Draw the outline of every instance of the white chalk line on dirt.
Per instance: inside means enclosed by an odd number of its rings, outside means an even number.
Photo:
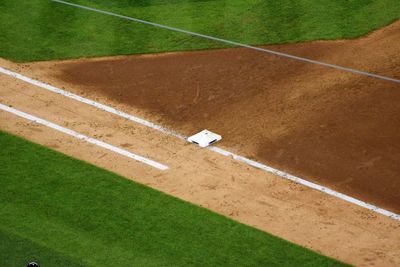
[[[132,21],[148,25],[159,28],[165,29],[190,35],[227,44],[250,49],[283,57],[288,58],[295,60],[313,64],[335,69],[356,74],[375,78],[397,83],[400,83],[400,79],[385,76],[351,68],[323,62],[276,51],[264,48],[249,45],[237,42],[207,35],[193,32],[182,29],[160,24],[115,13],[81,5],[75,4],[60,0],[51,0],[51,1],[70,6],[91,11]]]
[[[400,215],[365,202],[317,184],[308,181],[290,174],[271,167],[225,150],[214,146],[215,147],[207,147],[207,149],[224,156],[229,157],[235,160],[276,175],[283,178],[305,186],[319,191],[367,209],[374,212],[384,215],[396,220],[400,221]],[[26,82],[41,88],[64,96],[92,106],[96,108],[113,114],[161,132],[181,139],[186,140],[187,137],[161,126],[148,121],[126,113],[111,107],[66,91],[48,84],[39,81],[22,75],[0,67],[0,72],[7,75]]]
[[[23,112],[0,103],[0,110],[2,110],[36,123],[43,125],[63,133],[76,138],[87,142],[106,149],[124,156],[135,160],[160,170],[166,170],[169,168],[162,164],[141,156],[137,155],[133,153],[101,141],[87,136],[66,128],[37,117]]]

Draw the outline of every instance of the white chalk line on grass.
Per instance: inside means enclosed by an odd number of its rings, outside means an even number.
[[[87,136],[66,128],[37,117],[23,112],[0,103],[0,110],[2,110],[36,123],[43,125],[63,133],[76,138],[87,142],[106,149],[124,156],[135,160],[160,170],[166,170],[169,168],[162,164],[141,156],[135,154],[126,150],[122,149],[101,141]]]
[[[283,178],[330,195],[348,202],[362,207],[374,212],[384,215],[396,220],[400,221],[400,215],[365,202],[317,184],[308,181],[290,174],[271,167],[236,154],[230,152],[221,148],[213,146],[214,147],[207,147],[207,149],[224,156],[229,157],[235,160],[276,175]],[[181,139],[186,140],[187,137],[161,126],[148,121],[126,113],[111,107],[66,91],[42,82],[30,78],[0,67],[0,72],[7,75],[47,90],[64,96],[92,106],[96,108],[113,114],[161,132]]]
[[[77,4],[75,4],[60,0],[51,0],[51,1],[70,6],[86,10],[103,14],[148,25],[168,30],[182,33],[218,42],[245,48],[275,55],[295,60],[313,64],[335,69],[356,74],[375,78],[397,83],[400,83],[400,79],[390,77],[372,73],[351,68],[323,62],[306,58],[293,55],[272,50],[268,49],[245,44],[234,41],[224,39],[203,34],[193,32],[182,29],[160,24],[115,13],[98,9]]]

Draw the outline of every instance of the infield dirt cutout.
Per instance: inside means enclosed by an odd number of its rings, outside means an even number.
[[[205,128],[222,135],[224,139],[220,145],[236,152],[293,174],[328,186],[340,192],[400,213],[400,85],[394,83],[309,64],[245,49],[223,49],[219,50],[66,61],[29,64],[24,72],[57,85],[63,85],[69,90],[104,100],[108,103],[123,103],[140,110],[142,117],[161,123],[176,131],[189,136]],[[400,38],[400,22],[397,22],[364,38],[350,41],[317,42],[267,47],[272,49],[321,61],[363,70],[400,79]]]
[[[224,49],[207,51],[22,64],[16,64],[0,60],[2,66],[107,104],[111,104],[125,111],[164,125],[188,136],[206,128],[222,135],[224,139],[219,145],[233,151],[371,203],[398,213],[400,209],[400,85],[398,84],[299,62],[244,49]],[[152,170],[140,164],[75,140],[45,128],[30,124],[9,114],[1,113],[0,128],[9,131],[111,170],[130,178],[269,232],[347,262],[359,265],[398,265],[400,257],[400,226],[398,222],[252,168],[154,131],[0,74],[0,101],[21,110],[166,163],[172,169],[165,174]],[[400,78],[400,51],[396,44],[400,43],[400,21],[364,38],[350,41],[318,42],[268,47],[275,50],[397,78]]]

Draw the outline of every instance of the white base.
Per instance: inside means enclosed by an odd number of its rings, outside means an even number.
[[[221,140],[222,138],[220,135],[213,133],[207,130],[204,130],[188,138],[187,140],[192,143],[197,144],[201,147],[206,147],[216,142]]]

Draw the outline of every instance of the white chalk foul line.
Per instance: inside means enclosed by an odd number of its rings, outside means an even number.
[[[396,83],[400,83],[400,79],[385,76],[351,68],[323,62],[306,58],[293,55],[259,47],[249,45],[237,42],[207,35],[193,32],[152,22],[123,15],[111,12],[89,7],[68,2],[60,0],[51,0],[51,1],[70,6],[86,10],[103,14],[148,25],[155,27],[166,29],[172,31],[178,32],[218,42],[236,46],[250,49],[283,57],[288,58],[295,60],[313,64],[335,69],[360,75],[371,77]]]
[[[113,108],[94,101],[63,90],[45,83],[41,82],[19,74],[8,70],[4,68],[0,67],[0,73],[2,73],[34,85],[64,96],[65,96],[83,103],[90,105],[107,112],[111,113],[138,123],[165,133],[172,135],[181,139],[185,139],[185,137],[180,135],[179,134],[169,130],[150,122],[134,116],[128,114],[120,111]]]
[[[400,215],[373,205],[354,198],[317,184],[308,181],[290,174],[241,156],[214,146],[212,147],[207,147],[207,149],[214,152],[233,159],[235,160],[276,175],[283,178],[305,186],[322,192],[351,203],[362,207],[374,212],[384,215],[396,220],[400,221]],[[64,96],[95,107],[99,109],[127,119],[137,123],[159,131],[165,134],[174,136],[180,139],[186,140],[187,137],[161,126],[148,121],[126,113],[89,99],[71,93],[50,85],[30,78],[0,67],[0,72],[7,75],[47,90]]]
[[[375,212],[389,217],[396,220],[400,221],[400,215],[365,202],[341,193],[320,185],[313,183],[298,177],[263,164],[244,157],[240,156],[217,147],[208,147],[209,150],[213,151],[222,155],[231,157],[236,160],[244,163],[254,167],[274,174],[278,176],[283,178],[305,186],[319,191],[362,207]]]
[[[0,103],[0,110],[2,110],[36,123],[43,125],[58,131],[76,138],[98,146],[119,154],[135,160],[155,168],[161,170],[167,170],[168,167],[160,163],[154,161],[135,154],[125,150],[101,141],[87,136],[66,128],[37,117],[7,106]]]

